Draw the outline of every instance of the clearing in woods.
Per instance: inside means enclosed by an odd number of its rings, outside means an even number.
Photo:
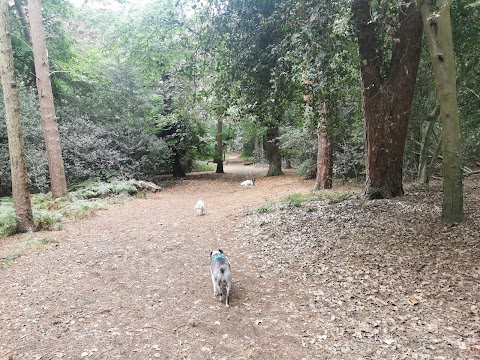
[[[230,158],[223,174],[191,174],[184,180],[144,199],[135,199],[122,205],[112,205],[87,220],[67,223],[61,231],[18,235],[2,240],[0,254],[3,258],[18,242],[46,236],[53,240],[45,249],[16,258],[0,275],[0,359],[384,359],[478,359],[480,354],[479,329],[478,241],[471,238],[478,235],[478,216],[471,213],[469,222],[452,236],[434,221],[439,209],[438,192],[432,191],[437,205],[424,204],[427,211],[414,207],[430,199],[417,194],[390,202],[380,201],[367,204],[353,197],[315,202],[305,208],[288,205],[276,206],[273,202],[295,193],[308,194],[314,183],[290,175],[267,178],[265,166],[246,166]],[[213,298],[208,257],[211,250],[219,248],[225,252],[233,269],[233,291],[230,308]],[[206,214],[198,217],[193,208],[199,198],[206,203]],[[252,177],[257,177],[255,188],[244,188],[239,182]],[[430,241],[432,231],[441,234]],[[472,191],[478,197],[478,184]]]

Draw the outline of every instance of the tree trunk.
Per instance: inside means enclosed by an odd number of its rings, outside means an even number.
[[[223,164],[224,166],[223,159],[223,121],[219,118],[217,121],[217,131],[216,138],[217,142],[216,147],[216,160],[217,164],[216,173],[224,173]]]
[[[404,195],[402,178],[404,147],[407,129],[420,55],[422,32],[421,19],[414,4],[401,7],[398,12],[398,26],[395,36],[396,41],[393,48],[389,68],[387,74],[382,74],[381,69],[383,62],[376,35],[375,22],[372,18],[372,11],[368,0],[353,0],[352,5],[353,16],[357,30],[361,68],[361,79],[366,138],[366,184],[364,194],[365,199],[388,198]]]
[[[0,76],[2,85],[5,107],[5,115],[7,127],[12,183],[12,191],[15,214],[18,218],[17,231],[22,232],[32,231],[34,227],[30,196],[28,186],[28,177],[25,160],[24,143],[20,114],[20,108],[18,91],[14,73],[13,54],[11,42],[10,27],[8,21],[8,0],[0,0]]]
[[[31,35],[33,50],[37,83],[37,89],[43,126],[45,142],[50,176],[52,197],[56,198],[66,196],[68,193],[63,161],[58,127],[56,119],[51,81],[44,29],[43,30],[41,7],[41,0],[28,0],[28,5]]]
[[[432,134],[435,121],[439,114],[439,105],[437,104],[431,114],[428,115],[426,120],[422,127],[422,139],[420,145],[419,165],[417,175],[417,184],[423,187],[428,187],[429,183],[430,177],[428,162],[428,152],[430,140]]]
[[[443,193],[442,222],[447,225],[451,225],[464,219],[463,199],[462,158],[460,140],[460,130],[456,88],[455,62],[453,48],[450,13],[451,2],[446,0],[438,0],[435,7],[431,7],[428,1],[420,1],[419,5],[422,17],[435,77],[437,98],[440,106],[440,114],[442,133],[443,177]]]
[[[318,149],[317,154],[317,164],[316,181],[314,189],[316,190],[325,189],[332,189],[333,169],[333,163],[332,140],[331,130],[328,125],[328,106],[327,101],[324,101],[322,109],[319,113],[319,120],[317,128]]]
[[[266,135],[266,150],[269,166],[267,176],[274,176],[283,175],[281,164],[281,160],[280,151],[278,143],[278,135],[279,135],[277,126],[273,126],[268,129]]]
[[[260,163],[263,161],[264,157],[263,138],[262,136],[261,136],[257,133],[255,137],[254,152],[254,162],[259,163]]]
[[[427,169],[428,176],[430,176],[432,172],[436,162],[438,158],[442,148],[442,139],[440,135],[440,138],[436,147],[432,155],[432,157],[429,164],[428,165],[428,171]]]
[[[180,154],[176,152],[175,151],[173,158],[173,159],[172,171],[173,177],[179,178],[177,177],[186,177],[186,174],[181,163]]]

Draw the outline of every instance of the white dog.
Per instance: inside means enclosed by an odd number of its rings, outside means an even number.
[[[202,200],[198,200],[194,208],[195,211],[196,209],[197,215],[204,215],[206,207],[205,206],[204,202]]]
[[[255,186],[255,178],[247,180],[246,180],[242,182],[241,181],[241,185],[247,187],[251,187]]]

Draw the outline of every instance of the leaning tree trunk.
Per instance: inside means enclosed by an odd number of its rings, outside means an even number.
[[[266,149],[267,157],[269,165],[267,176],[274,176],[283,175],[281,164],[281,159],[279,146],[278,141],[278,135],[279,135],[277,126],[273,126],[268,128],[266,135],[266,141],[265,145]]]
[[[381,69],[383,63],[382,52],[378,47],[378,43],[376,31],[369,0],[352,0],[352,10],[357,32],[361,65],[361,75],[363,107],[365,121],[366,143],[366,184],[364,192],[364,199],[389,198],[404,194],[402,177],[404,148],[407,129],[420,55],[422,32],[421,19],[414,4],[401,7],[398,12],[398,27],[395,36],[397,40],[392,50],[390,64],[387,74],[382,74]]]
[[[319,114],[319,120],[317,128],[318,151],[317,152],[317,166],[316,181],[314,189],[316,190],[325,189],[332,189],[333,169],[333,163],[332,140],[331,130],[328,125],[328,108],[327,101],[324,101],[322,109]]]
[[[464,219],[463,200],[462,157],[461,150],[459,116],[457,100],[456,87],[455,61],[454,57],[450,13],[451,0],[438,0],[433,8],[427,1],[420,1],[419,5],[422,17],[435,77],[437,97],[440,108],[440,114],[442,133],[443,177],[443,195],[442,222],[447,225],[451,225]]]
[[[215,159],[217,163],[216,173],[224,173],[223,164],[224,166],[223,157],[223,121],[219,118],[217,122],[217,133],[216,138],[217,142],[216,147],[216,159]]]
[[[24,143],[20,114],[20,108],[18,91],[14,73],[13,54],[11,42],[10,27],[8,21],[8,0],[0,0],[0,76],[2,85],[5,107],[5,115],[7,127],[11,171],[13,200],[15,213],[18,218],[17,227],[17,231],[21,232],[32,231],[34,227],[30,196],[28,186],[28,177],[25,160]]]
[[[42,23],[41,0],[28,0],[28,6],[30,22],[30,27],[34,58],[37,83],[37,89],[43,126],[46,150],[49,170],[52,196],[55,198],[66,196],[68,193],[63,161],[59,134],[54,105],[53,95],[50,76],[49,64],[46,45],[45,34]]]

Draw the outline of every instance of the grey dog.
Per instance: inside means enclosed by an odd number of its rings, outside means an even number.
[[[213,293],[215,297],[221,296],[223,297],[222,287],[222,283],[224,283],[226,287],[226,298],[225,303],[228,308],[229,306],[229,298],[232,287],[231,267],[227,259],[223,253],[223,251],[219,249],[220,250],[215,250],[210,253],[210,260],[211,264],[210,268],[211,272],[213,287]]]

